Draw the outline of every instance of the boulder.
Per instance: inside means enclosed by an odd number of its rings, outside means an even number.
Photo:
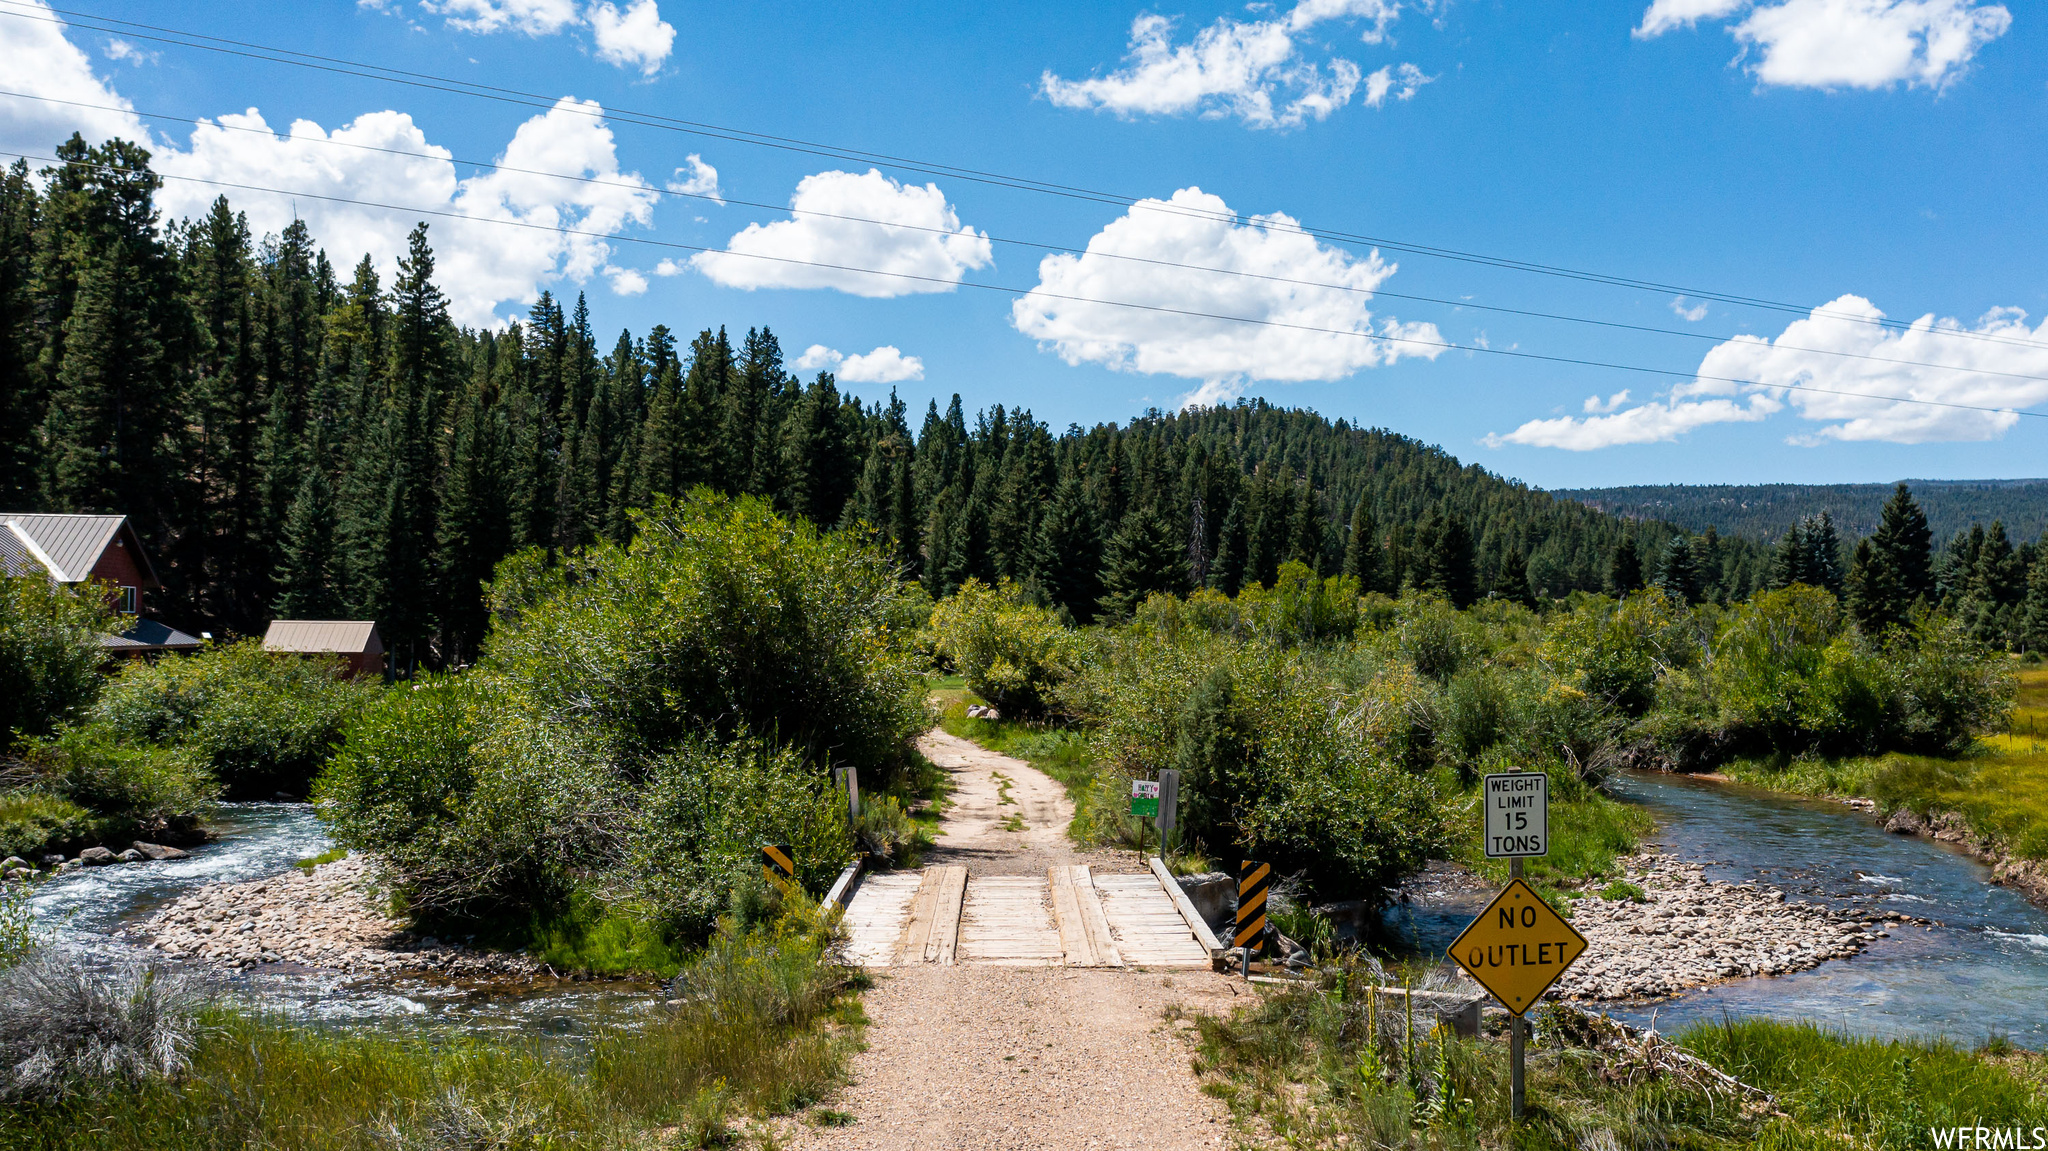
[[[123,863],[130,863],[147,861],[148,857],[133,848],[128,848],[114,856],[116,860]]]
[[[1921,833],[1926,825],[1919,815],[1908,808],[1902,807],[1892,814],[1883,827],[1888,832],[1911,835]]]
[[[1361,942],[1378,919],[1378,906],[1366,900],[1347,900],[1321,905],[1314,908],[1314,912],[1331,924],[1333,942],[1348,944]]]
[[[1194,907],[1211,929],[1223,935],[1233,923],[1236,915],[1236,880],[1225,872],[1210,872],[1202,874],[1178,877],[1178,882]]]
[[[79,853],[78,862],[88,866],[97,866],[113,863],[117,858],[111,850],[102,846],[88,847]]]
[[[189,858],[189,852],[177,848],[139,841],[132,843],[132,850],[151,860],[159,861]]]
[[[35,873],[30,869],[19,867],[14,867],[0,870],[0,877],[9,880],[26,879],[32,877]]]
[[[66,857],[59,853],[42,855],[41,860],[45,866],[54,867],[60,865],[65,862]]]
[[[0,860],[0,872],[11,871],[15,869],[28,869],[33,870],[35,866],[27,860],[15,855],[10,855],[4,860]]]

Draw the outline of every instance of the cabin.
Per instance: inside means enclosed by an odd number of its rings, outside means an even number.
[[[167,652],[189,653],[203,647],[203,640],[141,614],[144,593],[162,587],[137,534],[124,515],[0,513],[0,569],[10,576],[41,575],[58,584],[102,583],[110,587],[110,605],[124,617],[125,630],[101,638],[102,647],[113,657],[151,657]]]
[[[343,658],[350,676],[384,675],[386,647],[375,621],[275,620],[270,624],[263,641],[266,652],[339,655]]]

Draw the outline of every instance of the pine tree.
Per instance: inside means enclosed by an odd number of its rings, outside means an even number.
[[[1529,582],[1526,559],[1519,547],[1510,547],[1503,555],[1496,572],[1491,591],[1500,598],[1533,609],[1538,605]]]
[[[1863,635],[1873,638],[1883,636],[1887,630],[1906,623],[1905,607],[1911,602],[1905,597],[1890,559],[1872,537],[1859,541],[1844,583],[1845,604]]]
[[[1059,480],[1045,514],[1040,520],[1034,539],[1031,568],[1042,588],[1054,603],[1066,608],[1079,622],[1093,620],[1100,592],[1101,542],[1092,503],[1078,477],[1070,473]]]
[[[1377,542],[1377,527],[1368,502],[1361,498],[1354,508],[1344,554],[1342,573],[1357,579],[1361,593],[1380,590],[1380,566]],[[1523,581],[1526,587],[1526,572]]]
[[[2018,628],[2022,650],[2032,652],[2048,651],[2048,532],[2035,543],[2024,598],[2017,614],[2019,623]]]
[[[33,282],[40,201],[25,160],[16,160],[0,180],[0,508],[30,508],[40,506],[39,447],[35,433],[45,402],[45,389],[38,369]]]
[[[1610,595],[1625,596],[1644,587],[1642,562],[1633,535],[1624,535],[1614,547],[1607,568],[1606,590]]]
[[[1101,582],[1103,590],[1098,603],[1111,618],[1127,618],[1148,595],[1157,592],[1182,595],[1188,587],[1183,545],[1164,516],[1143,507],[1132,507],[1105,546]]]
[[[1682,535],[1673,537],[1666,545],[1657,584],[1666,594],[1687,604],[1697,603],[1700,599],[1700,580],[1691,540]]]
[[[1912,497],[1908,485],[1900,483],[1883,510],[1879,527],[1871,538],[1877,561],[1885,565],[1903,603],[1887,606],[1886,617],[1903,621],[1914,603],[1932,603],[1936,594],[1932,554],[1932,534],[1925,515]]]
[[[275,573],[276,597],[272,608],[278,617],[292,619],[334,619],[345,615],[337,585],[340,567],[335,534],[335,506],[332,486],[321,468],[308,470],[291,504],[283,526],[282,547],[283,558]]]
[[[1811,570],[1812,549],[1806,538],[1807,521],[1803,520],[1791,524],[1775,549],[1771,580],[1772,587],[1781,589],[1800,584],[1816,586],[1816,576]]]
[[[1840,538],[1829,512],[1824,509],[1806,520],[1805,539],[1809,554],[1806,560],[1806,568],[1810,575],[1809,582],[1840,596],[1844,577],[1841,557]]]
[[[1208,574],[1208,586],[1233,597],[1242,589],[1248,564],[1249,538],[1246,521],[1246,511],[1249,501],[1241,496],[1231,502],[1219,531],[1215,555]]]

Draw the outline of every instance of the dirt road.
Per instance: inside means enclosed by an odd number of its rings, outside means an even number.
[[[1196,1011],[1225,1012],[1240,1001],[1241,985],[1206,971],[1145,972],[1086,969],[925,965],[882,970],[862,1002],[870,1019],[866,1051],[855,1058],[853,1083],[822,1107],[854,1116],[847,1127],[820,1127],[810,1115],[777,1120],[769,1131],[781,1148],[842,1151],[1075,1151],[1118,1148],[1183,1151],[1231,1146],[1234,1140],[1225,1105],[1202,1093],[1188,1063],[1193,1052],[1185,1024],[1166,1024],[1161,1011],[1172,1002]],[[1041,875],[1054,863],[1115,867],[1117,855],[1075,852],[1063,834],[1073,812],[1059,783],[1023,763],[936,731],[919,741],[927,756],[954,775],[957,787],[932,864],[967,864],[976,875]],[[1136,855],[1126,852],[1119,870],[1137,869]]]

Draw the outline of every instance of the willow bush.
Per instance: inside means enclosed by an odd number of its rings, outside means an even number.
[[[853,841],[829,774],[837,766],[856,766],[869,787],[883,787],[927,719],[920,670],[902,622],[913,618],[891,559],[849,534],[823,533],[752,498],[732,499],[702,490],[642,514],[631,546],[596,546],[551,569],[531,554],[508,561],[491,596],[497,615],[478,665],[459,679],[395,692],[355,722],[318,795],[338,843],[384,855],[416,911],[497,918],[561,911],[575,897],[595,898],[683,938],[702,938],[767,839],[793,844],[803,879],[816,886],[846,862]]]

